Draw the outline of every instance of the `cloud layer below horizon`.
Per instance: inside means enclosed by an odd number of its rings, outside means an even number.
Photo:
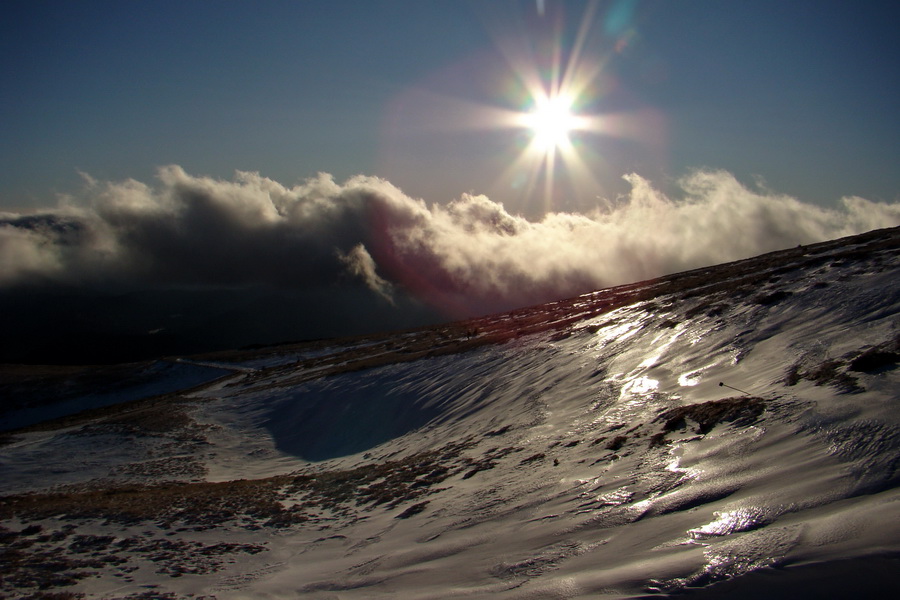
[[[404,293],[455,317],[525,305],[781,249],[900,224],[900,203],[876,203],[857,197],[843,198],[841,209],[828,209],[769,191],[749,189],[725,171],[697,171],[679,180],[680,198],[669,198],[638,174],[625,175],[632,188],[628,196],[585,214],[551,213],[534,222],[515,215],[485,196],[465,194],[448,205],[430,205],[375,177],[357,176],[340,185],[325,173],[290,188],[256,173],[237,172],[232,181],[190,175],[177,165],[161,168],[155,186],[136,181],[98,182],[86,176],[87,187],[76,197],[64,198],[57,208],[25,215],[0,213],[0,288],[26,284],[149,287],[266,285],[284,288],[323,288],[361,280],[385,303]]]

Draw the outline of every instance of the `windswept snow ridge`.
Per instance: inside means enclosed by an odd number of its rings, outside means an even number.
[[[900,230],[891,229],[695,271],[445,327],[356,340],[193,358],[177,364],[197,368],[227,367],[227,375],[200,386],[9,432],[0,448],[4,553],[1,595],[10,599],[50,588],[94,598],[638,598],[681,594],[746,598],[783,593],[812,597],[878,597],[895,588],[900,559],[900,369]]]

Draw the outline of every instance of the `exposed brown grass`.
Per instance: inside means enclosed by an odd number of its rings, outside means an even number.
[[[459,460],[459,454],[467,446],[458,443],[441,449],[415,454],[403,459],[361,466],[353,469],[283,475],[253,480],[239,480],[224,482],[166,483],[146,485],[118,484],[95,487],[91,485],[76,486],[52,492],[23,494],[0,497],[0,518],[41,519],[53,517],[71,519],[98,519],[123,524],[150,521],[164,527],[186,525],[199,529],[214,527],[226,523],[248,522],[258,526],[285,527],[308,520],[315,509],[387,505],[391,509],[430,492],[432,487],[468,466],[468,462]]]
[[[48,600],[84,597],[81,593],[65,591],[50,591],[74,585],[84,579],[111,572],[129,582],[131,573],[139,568],[133,563],[136,557],[143,558],[153,563],[158,574],[174,577],[190,574],[201,574],[217,572],[233,554],[256,554],[266,549],[264,545],[227,542],[211,543],[159,537],[150,532],[124,537],[76,533],[77,525],[67,525],[51,533],[36,525],[17,531],[0,527],[0,539],[4,543],[0,552],[0,599],[31,598]],[[148,595],[138,594],[126,598],[178,598],[174,595]]]
[[[716,426],[721,423],[730,423],[736,425],[744,426],[754,423],[765,410],[765,402],[762,398],[754,397],[735,397],[678,407],[666,411],[659,415],[656,421],[664,421],[663,432],[667,433],[688,427],[688,421],[696,423],[695,432],[702,434],[707,434]]]
[[[785,385],[792,386],[799,384],[803,380],[807,380],[818,386],[829,385],[844,393],[857,393],[865,390],[858,377],[852,373],[876,374],[896,368],[900,360],[900,334],[893,338],[871,347],[858,349],[850,352],[839,358],[830,358],[807,367],[802,360],[788,367],[783,380]]]

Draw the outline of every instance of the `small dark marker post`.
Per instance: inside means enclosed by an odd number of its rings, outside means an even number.
[[[745,391],[726,384],[723,382],[719,382],[719,386],[722,387],[726,387],[733,390],[737,391],[746,395],[751,396],[751,394],[750,393]]]

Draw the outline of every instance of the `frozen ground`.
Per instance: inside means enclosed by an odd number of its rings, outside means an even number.
[[[887,230],[850,239],[787,251],[456,325],[382,338],[184,360],[178,368],[221,369],[205,384],[11,432],[0,449],[4,597],[17,598],[48,590],[101,598],[635,598],[685,594],[707,597],[880,597],[896,588],[900,563],[900,414],[897,409],[900,349],[900,232]]]

